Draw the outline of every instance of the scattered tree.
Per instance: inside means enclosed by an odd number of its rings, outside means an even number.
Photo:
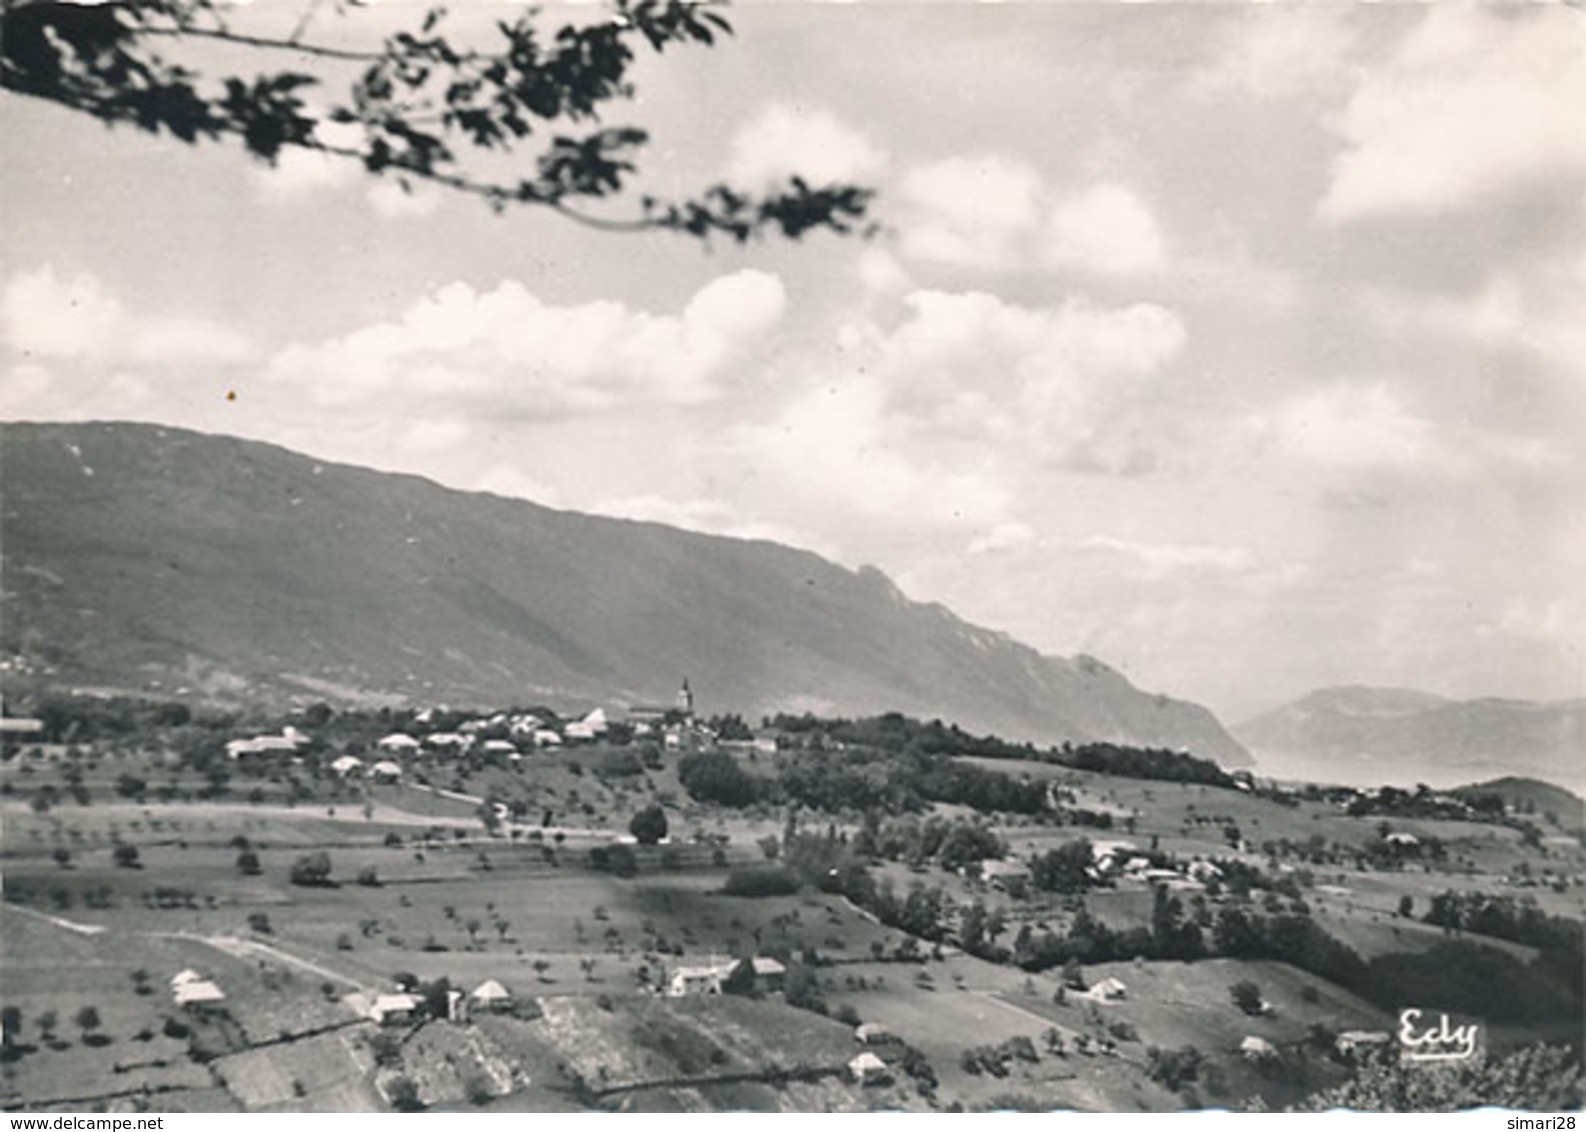
[[[406,1112],[418,1111],[423,1108],[416,1085],[412,1079],[404,1075],[392,1078],[386,1085],[386,1094],[391,1104],[397,1111]]]
[[[1243,980],[1230,986],[1230,996],[1234,1004],[1245,1014],[1253,1016],[1261,1014],[1266,1004],[1258,984],[1248,980]]]
[[[332,864],[328,853],[321,850],[298,858],[291,867],[290,880],[295,885],[313,887],[325,887],[331,885]]]
[[[82,1033],[85,1044],[94,1044],[94,1036],[103,1023],[97,1008],[91,1005],[85,1005],[77,1011],[74,1017],[74,1021]]]
[[[652,804],[637,812],[629,823],[629,832],[643,845],[654,845],[665,839],[668,833],[668,822],[664,810],[658,805]]]

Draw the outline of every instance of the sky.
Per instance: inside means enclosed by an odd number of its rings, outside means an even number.
[[[879,235],[703,246],[675,235],[598,233],[532,208],[499,213],[444,189],[412,191],[301,152],[270,169],[233,150],[108,130],[54,107],[0,95],[0,420],[146,420],[269,441],[318,456],[578,510],[804,546],[851,567],[877,565],[910,594],[1056,655],[1097,655],[1146,689],[1202,701],[1231,723],[1327,684],[1398,685],[1456,697],[1561,698],[1586,694],[1586,126],[1586,12],[1562,6],[858,3],[737,4],[730,41],[643,60],[635,98],[606,117],[650,130],[642,185],[666,193],[726,180],[752,187],[788,173],[873,186]],[[416,20],[420,9],[387,2],[345,20]],[[362,31],[323,14],[314,34],[351,44]],[[259,0],[253,18],[295,18],[296,4]],[[453,6],[465,23],[501,10],[479,0]]]

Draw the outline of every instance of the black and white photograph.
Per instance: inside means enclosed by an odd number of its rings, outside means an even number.
[[[154,1130],[181,1114],[1513,1112],[1566,1131],[1583,1105],[1586,973],[1586,8],[1578,3],[851,0],[0,0],[0,1107],[10,1120],[106,1113]]]

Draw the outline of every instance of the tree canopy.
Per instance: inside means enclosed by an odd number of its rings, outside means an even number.
[[[216,0],[7,0],[0,8],[0,89],[56,104],[114,125],[173,136],[187,143],[233,141],[269,165],[293,147],[355,162],[372,174],[393,177],[406,189],[425,182],[480,196],[498,211],[514,204],[541,206],[588,225],[615,230],[667,230],[703,239],[717,233],[741,242],[768,232],[796,239],[813,230],[868,232],[872,190],[848,184],[813,185],[797,175],[770,193],[718,184],[678,200],[641,196],[637,209],[617,217],[599,206],[630,189],[647,131],[603,120],[612,105],[633,99],[636,52],[686,45],[713,46],[733,29],[711,0],[618,0],[589,18],[545,28],[532,10],[494,22],[484,44],[467,32],[451,33],[445,9],[430,9],[416,27],[384,35],[376,46],[348,46],[345,25],[327,31],[327,19],[376,25],[380,16],[355,0],[306,0],[293,27],[270,31]],[[244,75],[240,61],[267,67]],[[327,93],[334,83],[346,84],[342,97]]]

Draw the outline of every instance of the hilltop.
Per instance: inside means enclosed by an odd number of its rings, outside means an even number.
[[[523,500],[451,490],[421,478],[332,464],[261,443],[139,424],[6,425],[3,446],[4,648],[11,687],[64,686],[242,702],[528,703],[549,699],[618,704],[669,702],[681,676],[690,676],[706,711],[867,713],[896,710],[1034,742],[1105,741],[1178,748],[1231,765],[1247,765],[1249,756],[1204,707],[1139,690],[1098,659],[1048,657],[1004,635],[970,625],[940,606],[912,602],[878,569],[847,570],[804,550],[546,508]]]

